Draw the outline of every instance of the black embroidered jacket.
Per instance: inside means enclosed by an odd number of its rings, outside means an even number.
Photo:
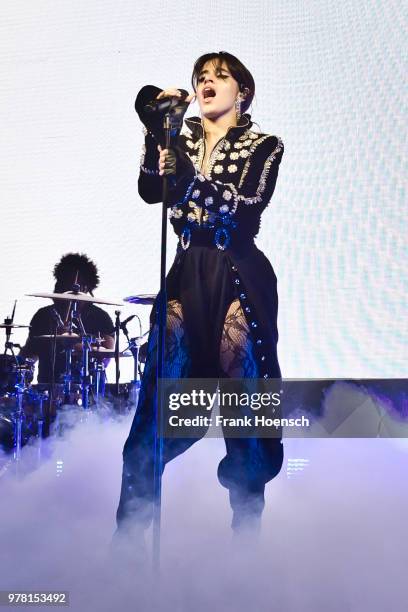
[[[185,120],[186,130],[179,135],[178,146],[190,163],[184,164],[182,176],[177,175],[177,181],[169,194],[170,219],[176,233],[180,238],[181,247],[186,250],[192,244],[214,244],[222,250],[239,246],[252,241],[259,231],[261,214],[272,197],[275,188],[279,166],[285,147],[279,137],[255,132],[251,130],[252,123],[249,115],[245,114],[241,118],[237,126],[229,128],[228,132],[215,146],[210,156],[208,174],[203,174],[200,170],[205,152],[205,143],[201,119],[194,117]],[[158,160],[157,139],[147,131],[141,163],[141,171],[139,179],[139,194],[147,203],[161,202],[162,194],[162,179],[158,174]]]

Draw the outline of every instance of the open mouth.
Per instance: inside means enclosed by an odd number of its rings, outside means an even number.
[[[204,99],[211,98],[215,97],[216,93],[214,89],[211,87],[206,87],[203,91],[203,97]]]

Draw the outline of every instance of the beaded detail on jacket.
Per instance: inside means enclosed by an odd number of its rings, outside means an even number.
[[[195,237],[208,237],[209,242],[224,250],[234,241],[252,240],[259,230],[261,214],[271,198],[275,187],[278,171],[284,148],[282,140],[276,136],[258,133],[251,130],[252,123],[248,115],[243,115],[238,125],[230,128],[224,137],[218,141],[210,155],[206,172],[202,172],[202,165],[205,154],[205,141],[200,118],[190,118],[185,121],[186,128],[179,137],[179,147],[187,155],[191,162],[191,173],[181,186],[181,190],[176,188],[177,197],[170,200],[171,204],[169,215],[173,226],[180,239],[181,247],[186,250]]]

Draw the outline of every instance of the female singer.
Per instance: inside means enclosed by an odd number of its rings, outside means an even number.
[[[176,257],[167,277],[167,319],[165,365],[165,378],[277,378],[281,376],[277,355],[277,313],[278,305],[276,276],[268,259],[256,246],[254,240],[260,228],[260,218],[274,191],[284,147],[280,137],[253,131],[250,115],[246,113],[256,92],[253,76],[239,59],[226,52],[202,55],[194,65],[192,83],[202,116],[187,119],[176,146],[168,150],[160,146],[160,128],[146,116],[140,115],[145,124],[145,143],[139,178],[139,194],[148,203],[160,203],[162,196],[162,175],[172,173],[174,177],[168,201],[171,223],[179,239]],[[117,516],[119,528],[130,523],[146,527],[151,520],[153,493],[153,455],[157,349],[157,329],[155,308],[153,307],[147,357],[135,418],[123,452],[124,462],[121,495]],[[235,531],[258,528],[264,504],[264,485],[279,473],[283,459],[283,447],[279,438],[225,438],[226,455],[218,467],[219,482],[228,489],[233,512],[232,527]],[[164,464],[186,450],[196,439],[164,439]],[[158,98],[182,95],[176,88],[154,91]]]

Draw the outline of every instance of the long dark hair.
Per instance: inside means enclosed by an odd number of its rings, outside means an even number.
[[[221,66],[224,60],[233,78],[237,81],[239,87],[239,91],[246,95],[241,105],[242,112],[246,112],[252,102],[255,92],[255,82],[251,73],[237,57],[225,51],[206,53],[199,57],[195,62],[192,75],[192,85],[195,92],[197,85],[199,76],[205,64],[209,61],[213,61],[216,66]]]

